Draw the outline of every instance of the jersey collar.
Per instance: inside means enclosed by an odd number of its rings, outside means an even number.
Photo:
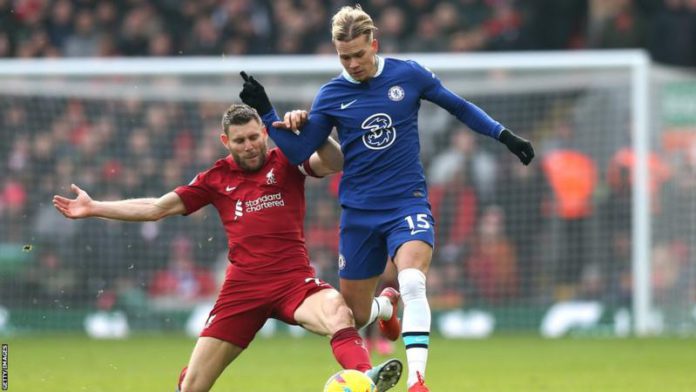
[[[374,74],[373,78],[379,77],[382,72],[384,67],[384,59],[379,56],[376,56],[377,62],[377,71],[375,75]],[[342,76],[348,81],[355,84],[360,84],[361,82],[352,78],[348,72],[344,69],[342,72]]]

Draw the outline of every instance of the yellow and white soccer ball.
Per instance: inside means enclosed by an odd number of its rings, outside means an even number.
[[[324,387],[324,392],[377,392],[376,386],[370,378],[362,372],[355,370],[346,370],[344,369],[333,375],[329,378]]]

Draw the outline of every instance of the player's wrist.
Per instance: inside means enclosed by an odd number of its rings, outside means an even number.
[[[508,143],[514,135],[509,129],[505,128],[503,128],[498,137],[498,140],[502,143],[507,145]]]
[[[264,100],[262,99],[257,102],[253,105],[251,105],[257,112],[262,117],[270,113],[272,109],[272,106],[269,100],[267,98]]]

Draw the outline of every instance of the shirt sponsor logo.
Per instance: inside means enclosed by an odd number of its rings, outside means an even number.
[[[396,138],[396,129],[392,125],[392,119],[387,113],[378,113],[372,115],[363,121],[361,127],[368,132],[363,135],[362,140],[366,147],[373,150],[379,150],[388,148],[393,144]]]
[[[278,207],[282,207],[285,205],[281,192],[274,194],[265,195],[253,200],[244,202],[245,212],[249,213],[252,212],[256,212],[264,209]]]

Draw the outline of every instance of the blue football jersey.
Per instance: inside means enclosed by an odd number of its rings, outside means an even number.
[[[339,191],[341,204],[350,208],[369,209],[399,208],[417,201],[427,201],[427,190],[423,168],[420,158],[420,147],[418,131],[418,112],[423,98],[446,109],[475,131],[497,138],[504,127],[477,107],[445,88],[435,74],[414,61],[377,57],[378,69],[374,77],[364,82],[356,81],[345,71],[322,87],[313,102],[308,122],[298,137],[286,131],[271,129],[271,122],[278,118],[274,111],[262,117],[272,138],[293,162],[304,160],[321,145],[334,127],[336,127],[344,157],[344,168]]]

